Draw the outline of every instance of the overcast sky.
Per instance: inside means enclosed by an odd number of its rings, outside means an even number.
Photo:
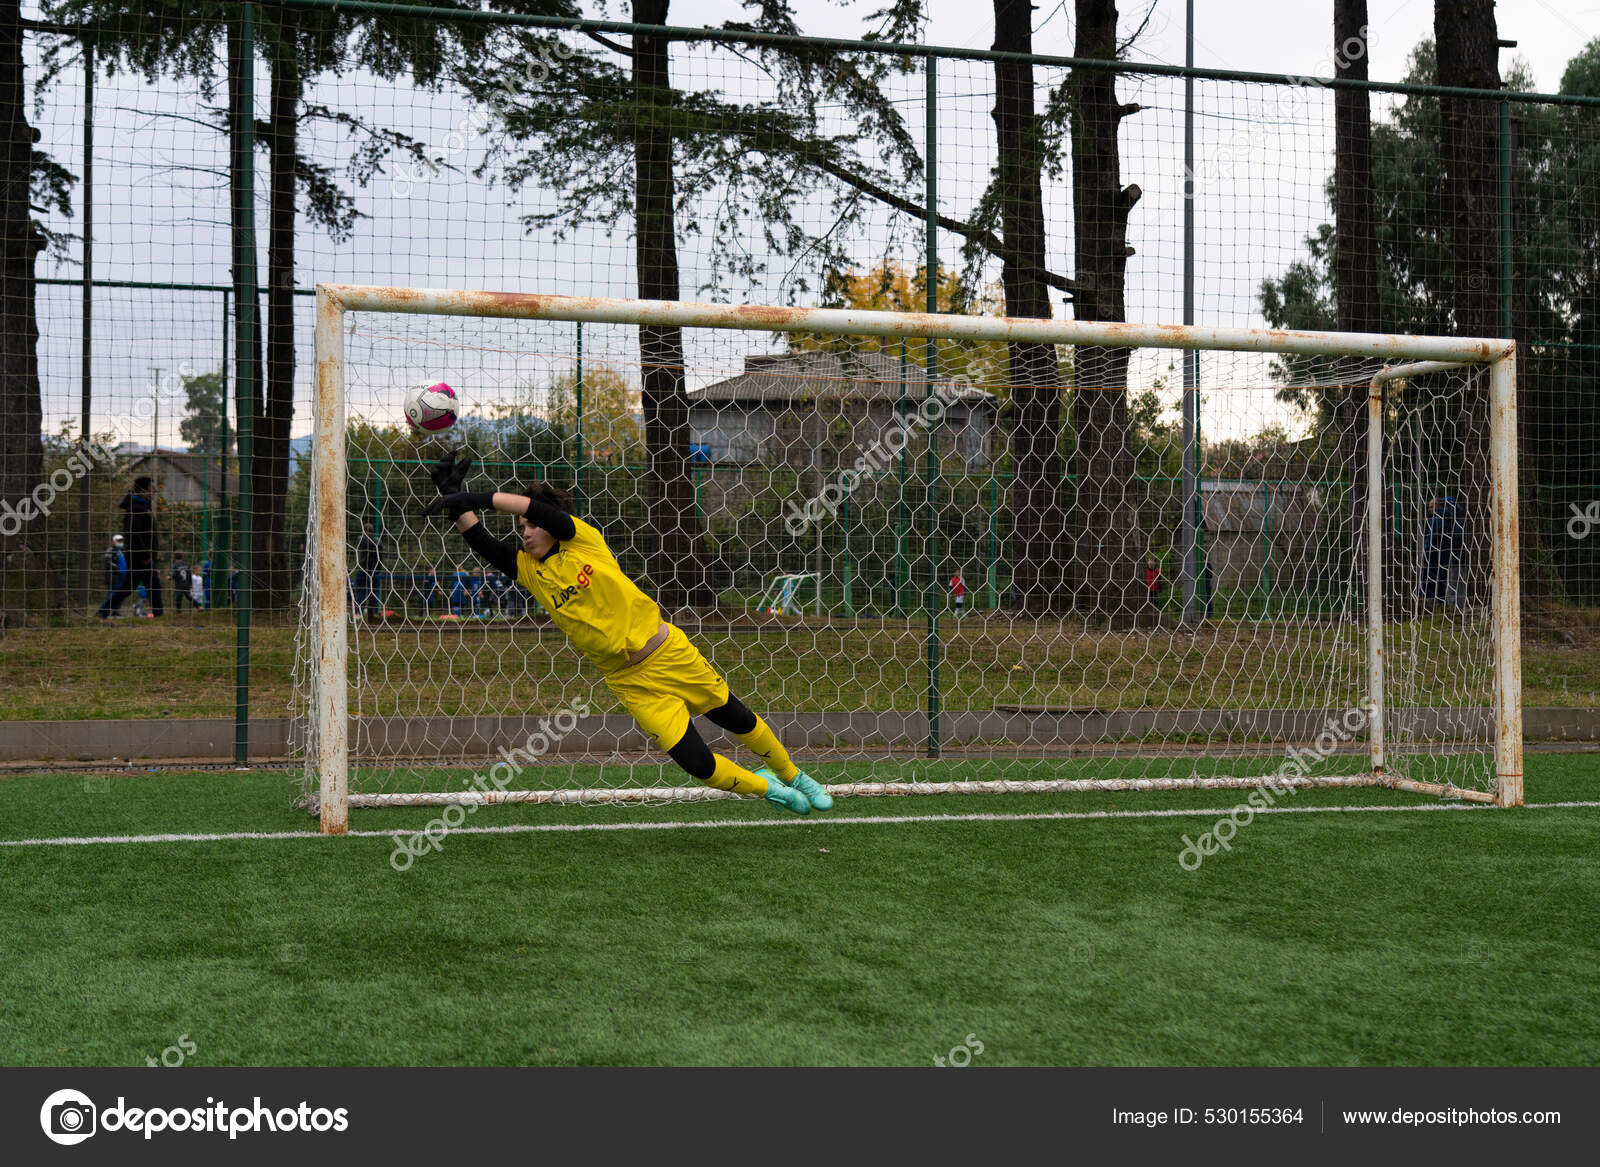
[[[518,216],[553,204],[551,191],[510,191],[469,176],[490,143],[486,135],[451,136],[472,108],[453,91],[431,94],[354,75],[315,82],[315,99],[405,131],[447,154],[455,170],[416,183],[395,167],[353,192],[364,217],[344,243],[301,221],[296,283],[332,281],[633,296],[632,243],[627,230],[581,229],[562,242],[523,230]],[[1314,89],[1287,115],[1270,89],[1204,81],[1196,86],[1198,155],[1203,184],[1196,203],[1199,324],[1260,325],[1258,285],[1303,254],[1303,238],[1328,216],[1322,189],[1332,161],[1331,99]],[[207,116],[192,87],[100,78],[95,98],[95,274],[100,279],[228,283],[224,140],[194,119]],[[356,409],[395,402],[403,385],[424,379],[456,379],[476,402],[513,396],[523,385],[570,369],[573,328],[385,319],[380,330],[368,316],[351,354],[351,394]],[[1144,109],[1123,123],[1123,178],[1145,192],[1130,221],[1129,318],[1162,322],[1181,318],[1182,83],[1169,79],[1125,78],[1118,92]],[[157,369],[209,371],[221,362],[222,306],[218,293],[105,291],[95,296],[96,419],[126,415]],[[1196,59],[1200,66],[1302,74],[1328,72],[1331,1],[1196,0]],[[991,163],[993,69],[975,61],[940,63],[940,206],[964,217],[982,191]],[[1522,0],[1498,6],[1500,36],[1515,40],[1540,89],[1554,90],[1569,56],[1600,33],[1600,7],[1592,0]],[[42,288],[40,346],[48,427],[78,412],[80,319],[78,290]],[[815,302],[798,288],[805,264],[774,254],[759,278],[704,291],[713,264],[709,243],[687,235],[682,241],[683,295],[749,302]],[[1432,2],[1370,3],[1373,78],[1399,80],[1414,44],[1432,34]],[[768,92],[758,68],[719,49],[682,44],[673,48],[674,81],[753,102]],[[81,172],[81,74],[69,69],[32,119],[44,133],[43,147],[75,173]],[[1163,0],[1154,6],[1123,5],[1123,36],[1151,17],[1129,55],[1136,60],[1183,63],[1184,5]],[[986,49],[994,39],[989,5],[935,0],[927,43]],[[699,383],[737,369],[745,353],[775,346],[756,337],[698,334],[691,338],[691,378]],[[865,265],[885,255],[920,256],[920,226],[883,212],[851,247]],[[879,0],[847,6],[799,0],[799,23],[807,34],[853,36]],[[1070,203],[1065,179],[1046,188],[1051,267],[1070,275]],[[1036,12],[1036,51],[1069,55],[1074,45],[1070,2]],[[676,0],[669,20],[680,25],[717,24],[746,15],[729,0]],[[350,155],[350,136],[327,124],[307,123],[301,148],[341,168]],[[590,329],[588,356],[635,362],[629,331]],[[307,432],[311,335],[307,301],[297,351],[302,403],[293,432]],[[895,82],[908,127],[921,140],[923,79],[916,74]],[[1210,358],[1208,385],[1232,378],[1259,388],[1260,363]],[[258,182],[258,222],[265,282],[265,161]],[[177,411],[164,404],[159,440],[177,445]],[[1153,356],[1134,371],[1141,384],[1160,374],[1170,358]],[[745,223],[739,245],[765,255],[758,223]],[[79,264],[43,262],[40,275],[78,278]],[[827,207],[799,208],[809,227],[827,229]],[[942,262],[956,263],[959,240],[940,236]],[[257,116],[265,116],[266,75],[257,82]],[[1060,75],[1040,69],[1041,94]],[[148,442],[148,424],[126,436]],[[82,217],[58,224],[79,232]]]

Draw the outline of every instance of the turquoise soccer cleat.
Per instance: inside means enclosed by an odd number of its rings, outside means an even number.
[[[789,785],[795,790],[799,791],[808,803],[809,808],[819,811],[827,811],[833,807],[834,801],[822,785],[800,770]],[[767,779],[770,784],[781,784],[774,771],[767,767],[762,767],[754,772]]]
[[[811,805],[806,796],[799,790],[792,786],[784,784],[770,771],[755,771],[768,780],[768,790],[764,797],[766,801],[778,808],[802,815],[810,814]]]
[[[804,795],[814,811],[826,811],[832,809],[835,801],[822,785],[801,770],[790,784]]]

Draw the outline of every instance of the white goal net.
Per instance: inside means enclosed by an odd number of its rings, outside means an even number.
[[[1513,360],[1510,342],[1200,329],[326,286],[318,290],[316,439],[301,472],[309,519],[294,709],[305,805],[342,832],[349,807],[504,801],[647,803],[713,797],[654,747],[528,592],[474,556],[448,520],[423,514],[436,492],[428,469],[453,448],[475,459],[469,489],[514,491],[540,479],[568,488],[621,563],[806,768],[839,795],[1375,784],[1512,805],[1521,801]],[[437,435],[412,432],[400,412],[407,387],[443,381],[459,394],[461,421]],[[1183,389],[1184,349],[1199,350],[1197,389]],[[709,744],[739,760],[739,743],[702,724]],[[496,538],[512,534],[510,517],[486,515]]]

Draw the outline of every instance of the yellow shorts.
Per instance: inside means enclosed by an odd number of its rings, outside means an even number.
[[[691,716],[697,716],[726,704],[731,696],[727,684],[677,626],[669,625],[668,639],[644,661],[603,678],[641,728],[666,751],[677,745],[687,732]]]

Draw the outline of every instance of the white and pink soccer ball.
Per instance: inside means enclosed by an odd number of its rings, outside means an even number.
[[[411,387],[405,394],[403,410],[407,421],[413,430],[432,433],[448,429],[457,422],[459,403],[456,393],[449,384],[441,383]]]

